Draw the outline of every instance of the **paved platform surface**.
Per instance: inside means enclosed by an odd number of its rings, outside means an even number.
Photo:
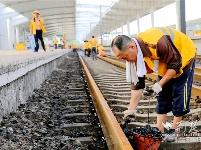
[[[71,51],[68,49],[57,49],[53,50],[47,50],[46,52],[43,50],[39,50],[38,52],[34,52],[31,50],[13,51],[15,50],[12,51],[0,50],[0,64],[7,62],[11,62],[19,60],[32,58],[37,57],[46,56],[48,55],[60,53],[66,51]]]

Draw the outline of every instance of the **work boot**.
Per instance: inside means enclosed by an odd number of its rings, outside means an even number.
[[[176,129],[169,129],[166,133],[164,139],[163,137],[164,142],[175,142],[177,138],[177,134],[175,130]]]

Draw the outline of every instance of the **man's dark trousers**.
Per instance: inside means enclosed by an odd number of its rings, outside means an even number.
[[[41,44],[44,50],[46,50],[45,47],[42,35],[42,30],[36,30],[36,34],[34,35],[35,41],[35,51],[38,51],[39,47],[38,38],[41,42]]]

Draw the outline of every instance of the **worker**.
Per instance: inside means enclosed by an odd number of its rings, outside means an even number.
[[[72,43],[69,43],[68,45],[70,50],[72,47]]]
[[[40,15],[39,11],[38,10],[34,10],[36,11],[32,12],[32,15],[35,17],[31,19],[30,24],[30,35],[34,34],[32,35],[34,35],[35,43],[35,48],[34,52],[38,52],[39,47],[38,38],[41,42],[41,46],[42,45],[44,51],[46,51],[45,44],[44,45],[43,35],[46,31],[43,24],[44,24],[44,20]]]
[[[128,110],[124,111],[124,118],[130,115],[135,116],[137,106],[141,98],[143,91],[145,87],[145,77],[146,73],[156,72],[158,76],[157,82],[153,86],[153,90],[157,95],[157,104],[156,108],[157,118],[157,122],[156,126],[160,131],[164,132],[164,124],[166,124],[166,117],[168,112],[172,111],[174,116],[171,130],[166,131],[168,136],[164,137],[166,142],[171,142],[175,141],[177,131],[176,130],[180,121],[182,120],[182,116],[190,112],[190,102],[192,85],[195,63],[195,59],[196,49],[191,39],[181,32],[171,28],[163,27],[159,27],[157,28],[153,28],[139,34],[134,38],[131,39],[130,37],[124,35],[120,35],[114,38],[111,45],[112,49],[114,53],[117,57],[127,61],[126,64],[126,72],[127,82],[131,82],[131,97],[130,104]]]
[[[104,51],[104,47],[100,44],[97,45],[98,52],[100,56],[105,57],[106,55]]]
[[[92,56],[93,60],[97,60],[97,48],[98,40],[94,38],[94,36],[92,36],[92,37],[89,41],[90,45],[91,43],[92,51]]]
[[[72,45],[73,51],[73,52],[77,52],[76,51],[77,46],[74,44]]]
[[[55,48],[56,50],[57,48],[58,41],[55,36],[53,41]]]
[[[66,49],[67,48],[66,43],[66,33],[64,33],[62,39],[63,44],[63,48]]]
[[[86,56],[90,57],[91,56],[91,52],[92,48],[91,44],[89,43],[88,55]]]
[[[104,47],[100,44],[97,45],[98,52],[99,54],[99,52],[104,50]]]
[[[90,43],[86,40],[85,39],[84,44],[85,56],[87,56],[89,52]]]

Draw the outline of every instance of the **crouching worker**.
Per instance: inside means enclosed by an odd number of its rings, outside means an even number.
[[[98,52],[100,56],[105,57],[106,55],[104,51],[104,47],[100,44],[97,45]]]
[[[179,31],[171,28],[161,27],[159,28],[153,28],[141,33],[134,38],[130,38],[124,35],[120,35],[114,38],[111,45],[113,51],[116,56],[126,61],[126,74],[127,82],[131,82],[131,98],[130,103],[128,109],[124,113],[124,118],[130,115],[135,116],[137,106],[141,98],[143,91],[145,87],[145,77],[146,73],[156,72],[158,76],[157,82],[153,85],[153,89],[157,94],[157,104],[156,108],[157,118],[157,126],[160,131],[164,132],[163,123],[166,124],[166,117],[168,112],[172,111],[174,117],[172,125],[172,129],[168,130],[170,135],[165,140],[168,142],[173,142],[175,139],[175,135],[178,124],[182,119],[182,116],[190,112],[190,103],[191,93],[193,78],[195,63],[195,57],[196,49],[192,41],[185,35]]]

